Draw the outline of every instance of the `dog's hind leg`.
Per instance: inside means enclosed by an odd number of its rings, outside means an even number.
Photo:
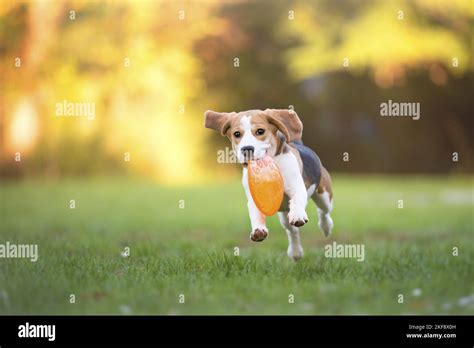
[[[320,228],[324,233],[327,238],[331,232],[334,224],[330,214],[333,208],[333,197],[331,185],[331,179],[327,170],[323,167],[321,167],[321,178],[320,183],[318,187],[312,196],[313,201],[316,202],[319,221],[318,223]]]
[[[286,231],[288,236],[289,246],[287,251],[287,255],[295,261],[298,261],[303,255],[303,249],[301,245],[300,235],[299,232],[299,228],[294,226],[289,223],[288,214],[287,210],[282,212],[278,212],[279,219],[281,224]]]

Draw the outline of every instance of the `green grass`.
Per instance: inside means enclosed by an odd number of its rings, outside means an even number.
[[[301,229],[305,257],[296,264],[286,256],[287,243],[286,236],[276,217],[269,218],[270,237],[260,244],[249,241],[250,230],[243,190],[238,183],[178,188],[162,187],[149,182],[121,179],[68,180],[59,182],[35,180],[1,183],[0,243],[38,243],[40,259],[34,263],[26,259],[0,259],[0,314],[6,314],[170,314],[465,314],[474,313],[474,302],[463,306],[458,299],[474,294],[473,192],[472,177],[381,177],[336,176],[334,180],[335,200],[333,236],[325,238],[317,226],[316,209],[312,203],[307,207],[311,222]],[[324,257],[324,245],[334,241],[341,243],[365,243],[365,262],[352,259],[332,259]],[[125,246],[131,247],[131,256],[123,259],[121,252]],[[76,210],[69,209],[69,199],[76,199]],[[69,304],[69,294],[76,294],[76,304]],[[397,303],[397,294],[404,294],[404,304]],[[404,199],[404,209],[397,209],[398,199]],[[452,256],[452,247],[459,247],[459,256]],[[185,294],[185,304],[178,303],[179,294]],[[296,302],[288,304],[288,294],[293,294]],[[185,200],[185,209],[179,209],[179,200]],[[233,249],[240,247],[240,256],[234,256]],[[413,289],[421,289],[421,296],[414,296]]]

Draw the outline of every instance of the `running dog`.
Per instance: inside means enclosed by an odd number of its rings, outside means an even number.
[[[308,217],[305,210],[309,197],[316,203],[319,220],[319,226],[326,236],[330,234],[333,227],[333,222],[330,214],[333,207],[333,196],[330,176],[327,170],[323,167],[319,158],[314,151],[302,144],[302,137],[303,125],[295,111],[286,109],[268,109],[264,110],[251,110],[239,112],[216,112],[211,110],[205,111],[205,127],[218,131],[222,135],[228,137],[232,144],[232,148],[243,167],[243,176],[242,181],[248,201],[248,208],[252,230],[250,234],[250,240],[260,242],[267,238],[269,232],[266,226],[265,217],[257,208],[250,194],[247,175],[247,165],[249,160],[256,160],[268,155],[272,157],[277,164],[283,177],[285,197],[278,213],[280,221],[288,234],[289,245],[287,253],[289,257],[296,261],[303,257],[303,250],[300,239],[299,228],[308,222]]]

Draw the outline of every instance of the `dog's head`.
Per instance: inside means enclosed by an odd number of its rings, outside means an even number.
[[[240,112],[223,113],[210,110],[205,112],[205,127],[215,130],[228,137],[240,163],[246,163],[251,159],[259,159],[267,155],[274,156],[278,153],[285,142],[301,140],[303,126],[297,114],[293,110],[281,109],[268,109],[264,110],[251,110]]]

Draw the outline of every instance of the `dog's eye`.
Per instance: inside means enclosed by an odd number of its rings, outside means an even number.
[[[241,135],[240,131],[237,131],[232,134],[237,138],[239,138]]]
[[[259,135],[263,135],[265,132],[265,130],[261,128],[259,128],[258,130],[257,128],[256,134]]]

